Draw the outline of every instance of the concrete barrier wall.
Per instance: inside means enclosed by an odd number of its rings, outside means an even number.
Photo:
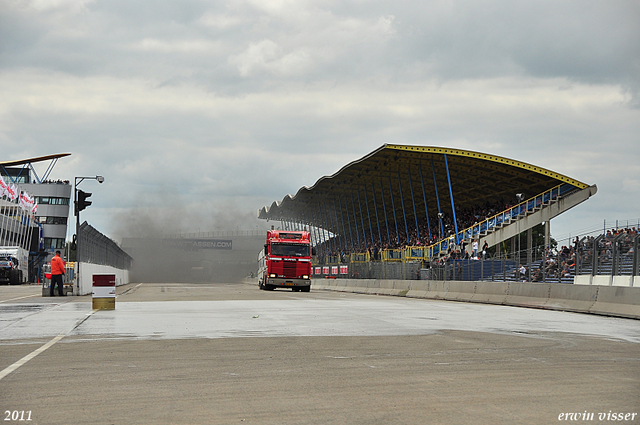
[[[79,267],[79,277],[77,285],[73,292],[77,289],[77,295],[88,295],[92,293],[93,281],[93,274],[114,274],[116,277],[116,286],[124,285],[129,283],[129,271],[115,268],[110,266],[97,265],[88,263],[78,263]]]
[[[629,286],[631,279],[626,286],[614,286],[562,284],[506,282],[477,282],[406,280],[340,279],[312,279],[312,288],[371,294],[403,296],[428,299],[483,303],[586,313],[640,319],[640,286]],[[640,283],[636,277],[635,284]]]

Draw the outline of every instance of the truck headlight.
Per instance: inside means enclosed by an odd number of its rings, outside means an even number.
[[[303,275],[302,278],[305,279],[309,279],[309,276],[307,275]]]
[[[277,275],[273,273],[268,276],[271,278],[275,278],[276,276]]]

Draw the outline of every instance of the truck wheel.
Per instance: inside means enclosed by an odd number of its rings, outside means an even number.
[[[307,287],[303,287],[301,288],[302,292],[310,292],[310,286],[305,286]]]
[[[20,277],[19,270],[15,269],[11,269],[8,274],[9,280],[9,284],[12,285],[19,285],[20,283]]]

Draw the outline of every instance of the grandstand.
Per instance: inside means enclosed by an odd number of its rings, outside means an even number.
[[[550,246],[549,221],[597,193],[597,187],[550,170],[523,162],[489,154],[450,148],[386,144],[360,159],[349,163],[333,175],[320,178],[312,187],[303,187],[294,195],[259,210],[258,218],[281,222],[282,229],[308,228],[318,252],[318,264],[322,273],[335,264],[349,264],[348,273],[362,277],[378,266],[374,263],[402,263],[400,275],[418,276],[422,268],[429,267],[431,273],[457,273],[453,262],[478,257],[482,246],[495,247],[490,251],[495,255],[498,245],[505,246],[511,257],[498,256],[492,260],[502,262],[501,266],[491,265],[492,273],[485,270],[486,264],[461,267],[470,277],[487,278],[486,273],[510,275],[519,280],[516,270],[525,262],[526,278],[531,281],[537,268],[542,271],[545,280],[551,275],[562,281],[562,271],[543,263],[548,255],[544,247]],[[533,247],[532,229],[541,225],[544,229],[544,245],[537,252]],[[375,277],[390,273],[390,267],[384,267],[384,271],[372,272]],[[520,234],[526,234],[524,248],[520,246]],[[474,256],[474,240],[478,248]],[[439,266],[452,268],[439,270]]]

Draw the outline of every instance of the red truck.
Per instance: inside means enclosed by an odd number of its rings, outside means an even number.
[[[311,258],[312,253],[310,233],[306,231],[296,231],[268,230],[267,234],[266,243],[258,256],[258,276],[260,290],[272,290],[276,288],[290,288],[294,291],[310,292]]]

